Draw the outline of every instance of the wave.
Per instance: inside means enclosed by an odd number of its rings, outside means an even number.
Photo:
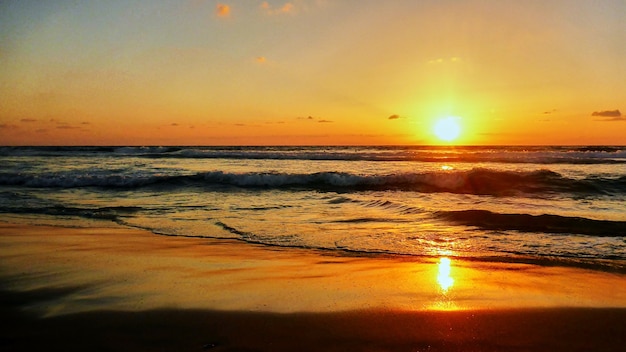
[[[382,246],[362,246],[362,240],[343,242],[321,242],[294,234],[252,232],[245,228],[238,228],[219,219],[209,218],[203,227],[215,225],[233,236],[213,230],[204,232],[186,231],[184,227],[160,227],[152,221],[146,221],[143,212],[153,212],[153,209],[132,206],[98,207],[94,208],[56,205],[33,207],[7,207],[0,204],[0,213],[49,215],[70,220],[75,224],[74,217],[110,221],[121,225],[145,229],[159,235],[198,238],[235,239],[250,243],[279,247],[312,249],[350,255],[395,255],[425,257],[434,255],[420,247],[407,248],[403,240],[393,245],[386,244]],[[605,221],[553,215],[501,214],[480,210],[437,212],[431,215],[458,225],[475,226],[492,230],[529,232],[528,243],[535,241],[532,231],[541,235],[560,234],[558,238],[566,241],[571,235],[575,242],[579,235],[597,236],[599,241],[610,243],[617,248],[621,248],[622,237],[626,235],[626,221]],[[622,251],[595,253],[586,256],[579,253],[559,250],[544,252],[538,252],[531,248],[505,247],[493,252],[463,251],[460,246],[454,256],[470,260],[488,260],[508,262],[517,262],[546,265],[569,265],[594,269],[626,273],[626,265]],[[358,224],[370,222],[390,222],[388,218],[362,217],[339,221]],[[438,242],[446,242],[450,239],[434,236],[427,236]],[[420,236],[407,238],[410,242]]]
[[[572,217],[549,214],[538,215],[522,214],[508,214],[496,213],[485,210],[461,210],[457,211],[436,211],[433,216],[456,225],[473,226],[487,230],[508,231],[512,230],[525,232],[584,235],[599,237],[626,237],[626,221],[597,220],[578,217]],[[130,226],[134,226],[122,221],[122,219],[132,217],[150,209],[134,206],[97,207],[93,208],[56,205],[49,206],[23,207],[0,207],[0,213],[49,215],[56,216],[71,216],[84,218],[115,221]],[[340,223],[356,223],[379,222],[383,223],[396,222],[410,222],[410,219],[398,219],[363,217],[350,219],[334,220]],[[215,224],[230,232],[246,238],[260,237],[251,233],[239,230],[225,224],[218,220]],[[145,228],[152,231],[155,229]]]
[[[171,146],[151,146],[149,147],[0,147],[0,156],[35,156],[58,157],[90,156],[159,158],[199,159],[309,160],[314,161],[324,160],[345,161],[404,161],[427,162],[468,162],[472,163],[483,162],[514,163],[564,164],[626,164],[626,147],[620,146],[558,147],[519,147],[467,146],[463,147],[423,146],[352,147],[193,147]]]
[[[4,146],[0,148],[0,156],[42,156],[51,157],[86,156],[100,155],[101,156],[136,156],[165,154],[182,150],[182,147],[163,147],[157,146],[135,147],[94,146],[57,146],[35,147],[18,147]]]
[[[474,226],[488,230],[514,230],[526,232],[556,233],[567,234],[577,234],[601,237],[619,237],[626,236],[626,221],[595,220],[586,218],[562,216],[549,214],[538,215],[520,214],[506,214],[496,213],[485,210],[463,210],[461,211],[441,211],[436,214],[439,218],[461,225]]]
[[[306,174],[282,173],[229,173],[221,171],[205,172],[186,175],[167,175],[143,173],[130,173],[126,174],[102,170],[98,173],[65,172],[40,175],[28,175],[9,173],[0,173],[0,185],[40,188],[73,188],[88,187],[119,188],[128,189],[155,186],[165,187],[169,189],[193,186],[219,187],[229,186],[242,188],[303,189],[348,191],[371,190],[390,190],[424,192],[443,192],[465,194],[492,195],[511,195],[549,193],[578,193],[594,195],[603,194],[626,194],[626,176],[614,178],[606,178],[594,176],[583,179],[572,179],[549,170],[523,171],[500,171],[478,168],[466,171],[440,171],[416,173],[403,173],[383,175],[363,175],[340,172],[321,172]]]
[[[487,162],[510,163],[569,164],[617,164],[626,163],[626,147],[596,147],[574,148],[542,147],[386,147],[347,148],[343,147],[307,148],[261,148],[203,149],[184,149],[171,153],[144,156],[156,158],[191,158],[252,159],[287,160],[311,160],[352,161],[447,162],[466,162],[470,163]]]
[[[621,256],[607,255],[595,258],[588,258],[577,255],[567,255],[567,253],[551,254],[530,253],[526,251],[519,251],[501,252],[497,255],[479,254],[475,252],[465,252],[459,251],[452,256],[461,259],[475,261],[487,261],[513,263],[521,263],[550,266],[557,265],[578,267],[611,272],[626,273],[626,264]],[[386,256],[391,255],[426,257],[430,257],[434,255],[432,254],[407,250],[404,246],[392,248],[365,248],[358,246],[334,244],[302,243],[291,238],[278,240],[276,237],[260,236],[252,232],[244,231],[220,221],[216,221],[215,225],[236,236],[236,239],[249,243],[271,246],[308,249],[312,249],[337,253],[343,253],[347,255],[372,256],[382,255]],[[180,236],[177,234],[167,233],[168,236]],[[577,233],[569,233],[575,236]]]
[[[122,216],[129,216],[145,209],[133,206],[123,206],[107,207],[91,208],[71,207],[60,205],[53,205],[51,206],[19,207],[0,207],[0,213],[25,214],[50,215],[55,216],[72,216],[93,219],[108,220],[117,221]]]

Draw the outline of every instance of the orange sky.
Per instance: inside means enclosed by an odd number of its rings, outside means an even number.
[[[479,1],[442,0],[409,1],[304,0],[296,1],[202,1],[22,1],[8,0],[0,3],[0,145],[168,145],[397,144],[439,144],[431,129],[436,120],[454,115],[463,127],[457,144],[626,144],[626,2],[621,0]]]

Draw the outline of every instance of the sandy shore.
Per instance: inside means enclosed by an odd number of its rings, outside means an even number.
[[[626,332],[626,276],[574,268],[542,267],[532,265],[451,261],[448,270],[436,259],[395,258],[334,256],[323,252],[262,247],[233,241],[164,237],[144,231],[119,227],[73,229],[0,223],[0,295],[2,316],[13,322],[0,333],[0,350],[98,350],[333,351],[614,351],[624,347]]]

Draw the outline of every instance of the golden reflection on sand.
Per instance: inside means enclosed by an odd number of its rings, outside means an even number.
[[[10,285],[12,291],[25,292],[42,289],[70,289],[69,293],[50,298],[29,306],[28,310],[50,316],[98,310],[141,311],[164,308],[207,309],[288,313],[295,312],[330,312],[378,308],[388,309],[445,311],[522,308],[567,307],[626,308],[626,275],[578,268],[514,263],[466,261],[442,250],[437,257],[420,260],[412,258],[331,256],[320,252],[305,250],[268,248],[234,241],[163,237],[142,230],[122,228],[66,228],[12,224],[0,222],[0,283]]]
[[[446,294],[450,287],[454,284],[454,280],[451,276],[451,260],[446,257],[441,257],[438,266],[438,270],[437,281],[441,289]]]
[[[437,300],[430,308],[434,310],[457,310],[459,308],[454,301],[450,291],[454,284],[454,279],[452,276],[452,261],[447,257],[441,257],[437,265],[437,274],[436,279],[440,293]]]

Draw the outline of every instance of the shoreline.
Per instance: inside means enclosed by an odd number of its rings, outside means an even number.
[[[614,350],[626,343],[626,275],[566,267],[548,267],[529,264],[465,261],[452,259],[446,273],[437,259],[379,258],[329,255],[311,250],[268,247],[229,240],[165,237],[142,230],[122,227],[102,228],[69,228],[0,223],[0,310],[14,323],[0,334],[0,348],[18,351],[42,348],[55,350],[138,350],[287,351],[291,350],[422,351],[517,351]]]
[[[302,312],[328,312],[376,308],[418,311],[425,310],[461,310],[562,307],[601,308],[626,308],[626,274],[564,266],[544,266],[535,264],[485,261],[450,258],[447,273],[448,287],[442,286],[441,258],[342,256],[323,251],[252,244],[236,240],[159,236],[145,230],[121,226],[73,228],[0,223],[0,281],[5,288],[18,291],[65,287],[81,288],[72,294],[31,308],[47,315],[54,315],[93,310],[142,310],[168,308],[268,311],[281,313]]]

